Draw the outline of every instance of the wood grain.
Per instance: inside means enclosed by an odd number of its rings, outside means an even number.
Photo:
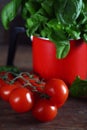
[[[58,114],[56,118],[52,121],[47,123],[41,123],[34,119],[32,116],[31,112],[26,113],[22,114],[19,114],[13,111],[10,106],[9,103],[5,102],[0,99],[0,130],[87,130],[87,102],[86,100],[78,99],[74,99],[70,97],[69,98],[65,104],[62,108],[58,110]]]

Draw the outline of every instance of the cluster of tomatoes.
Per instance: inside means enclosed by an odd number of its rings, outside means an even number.
[[[67,99],[69,94],[69,91],[67,86],[64,82],[63,80],[59,79],[52,79],[46,82],[42,79],[40,79],[40,77],[35,74],[31,74],[27,72],[23,72],[19,74],[16,74],[16,75],[10,72],[1,72],[0,75],[0,98],[1,98],[5,101],[9,102],[10,105],[13,110],[19,113],[23,113],[25,112],[32,111],[32,115],[37,119],[42,122],[47,122],[53,120],[56,116],[58,112],[58,109],[63,106]]]

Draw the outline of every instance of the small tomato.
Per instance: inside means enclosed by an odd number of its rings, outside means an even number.
[[[50,95],[50,100],[55,104],[56,104],[58,108],[62,106],[64,104],[68,97],[69,91],[67,86],[63,80],[59,79],[52,79],[48,81],[45,86],[44,91],[49,97]]]
[[[9,98],[9,102],[13,110],[14,110],[19,113],[27,112],[28,111],[32,109],[34,102],[34,100],[33,93],[26,88],[17,88],[19,89],[15,89],[11,94]]]
[[[0,94],[1,98],[5,101],[9,101],[9,97],[11,93],[14,89],[18,88],[18,86],[13,84],[5,84],[4,86],[0,88]]]
[[[32,113],[34,117],[38,120],[42,122],[48,122],[52,120],[56,117],[57,113],[57,111],[58,111],[56,106],[52,105],[53,104],[49,101],[51,100],[45,99],[40,99],[34,106],[32,110]]]

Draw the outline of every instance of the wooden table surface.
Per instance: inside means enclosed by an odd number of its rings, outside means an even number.
[[[13,111],[10,107],[9,103],[5,102],[0,99],[0,130],[87,130],[87,100],[81,99],[76,99],[69,97],[69,98],[63,107],[61,109],[60,108],[57,116],[53,121],[46,123],[41,123],[36,120],[33,118],[31,113],[29,112],[30,113],[19,114]]]

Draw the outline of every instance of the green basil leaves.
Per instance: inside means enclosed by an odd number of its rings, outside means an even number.
[[[71,96],[79,98],[79,97],[82,98],[80,97],[87,98],[87,80],[83,80],[79,78],[81,77],[76,77],[76,78],[72,84],[70,88],[70,94]]]
[[[27,34],[30,38],[31,35],[34,35],[47,38],[53,42],[56,46],[56,55],[58,59],[64,58],[68,55],[70,48],[70,42],[69,44],[70,39],[72,39],[76,40],[81,38],[82,39],[87,42],[87,0],[11,0],[3,9],[1,15],[2,22],[5,29],[8,29],[9,27],[9,23],[15,18],[18,13],[19,8],[20,9],[20,13],[25,21],[25,25]],[[21,10],[20,8],[21,6]]]
[[[3,9],[1,13],[1,17],[2,23],[5,29],[8,29],[9,28],[9,24],[16,16],[20,6],[22,0],[13,0],[7,4]]]

